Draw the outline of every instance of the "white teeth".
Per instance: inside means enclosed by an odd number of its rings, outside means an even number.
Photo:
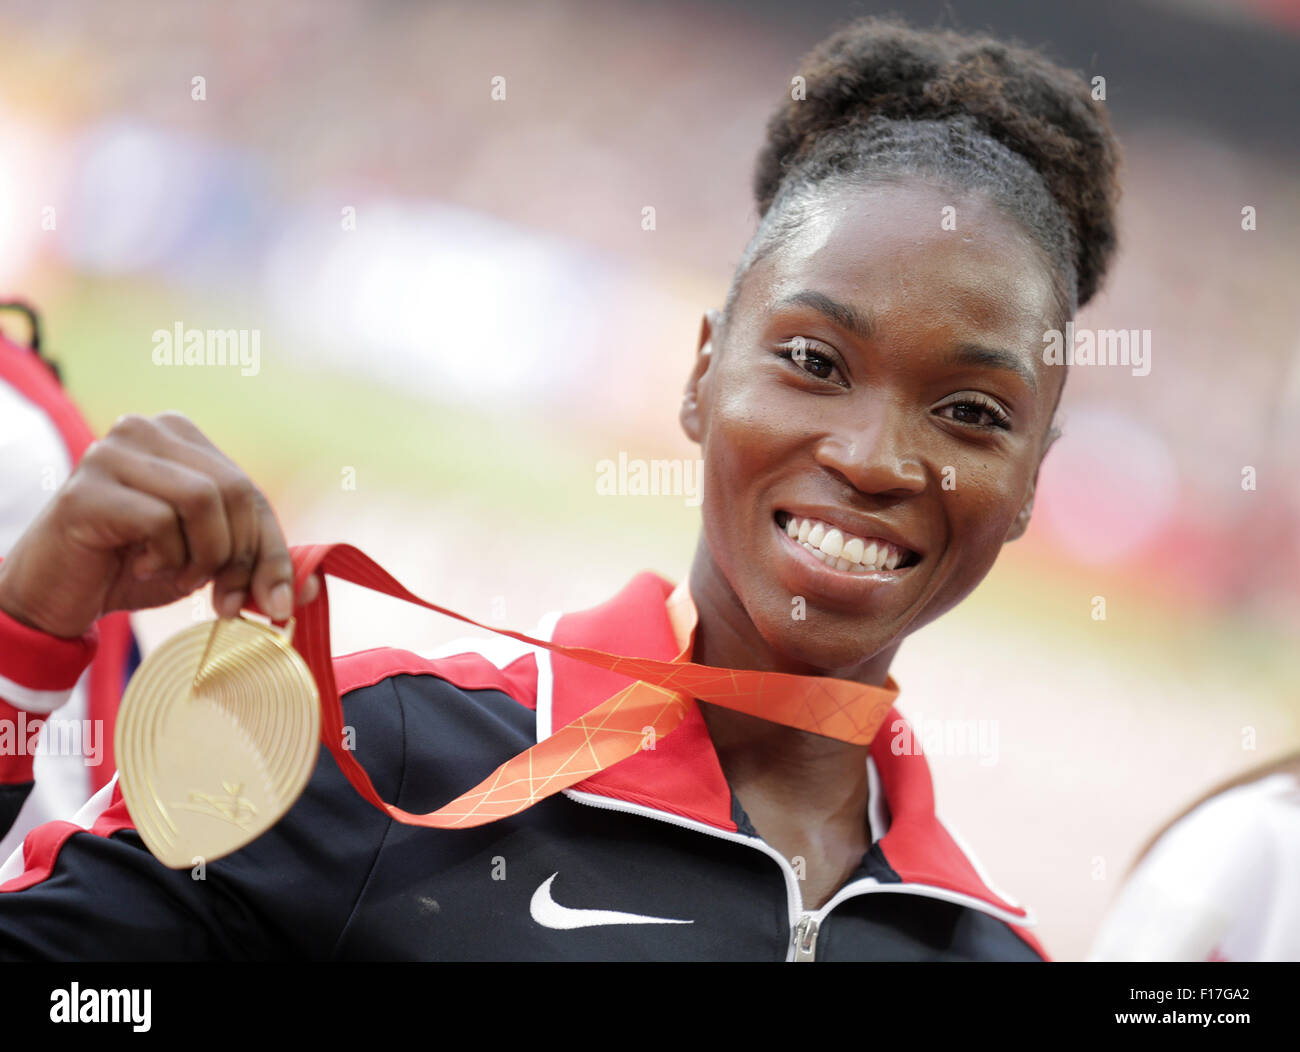
[[[861,537],[845,535],[841,530],[816,520],[789,515],[784,529],[789,536],[828,565],[842,572],[864,572],[896,569],[905,557],[905,551],[890,543],[880,540],[868,541]]]
[[[801,546],[812,554],[837,570],[843,571],[862,573],[876,569],[875,567],[867,566],[840,558],[836,558],[828,555],[819,548],[815,548],[806,542],[802,542]]]
[[[844,544],[843,534],[837,529],[833,528],[827,532],[818,545],[825,554],[835,559],[840,557]]]

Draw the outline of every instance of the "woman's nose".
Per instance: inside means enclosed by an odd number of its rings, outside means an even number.
[[[858,419],[835,422],[818,444],[816,457],[820,464],[840,475],[856,489],[866,494],[900,496],[918,494],[926,488],[927,476],[917,439],[900,408],[876,402],[865,421],[859,409]]]

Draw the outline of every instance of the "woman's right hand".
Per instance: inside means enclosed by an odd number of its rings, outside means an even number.
[[[169,604],[214,581],[213,604],[220,616],[233,617],[250,596],[272,619],[284,621],[293,613],[293,569],[289,551],[270,505],[248,476],[222,453],[182,413],[166,412],[152,418],[124,415],[103,438],[89,446],[72,475],[29,526],[0,565],[0,610],[26,625],[59,637],[78,638],[101,616],[113,610],[134,610]],[[306,583],[298,603],[311,602],[320,585],[315,576]]]

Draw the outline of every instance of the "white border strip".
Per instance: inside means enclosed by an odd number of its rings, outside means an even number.
[[[71,818],[67,820],[87,831],[91,829],[97,820],[110,805],[113,793],[118,781],[116,772],[112,779],[92,796]],[[21,845],[14,850],[0,867],[0,885],[24,873],[23,849]]]
[[[31,714],[48,715],[65,704],[72,694],[72,688],[61,690],[39,690],[23,686],[0,674],[0,697],[10,704]]]
[[[887,803],[875,761],[869,754],[867,760],[868,790],[869,794],[868,807],[868,815],[873,845],[886,835],[890,826],[889,813]]]
[[[935,819],[945,829],[972,866],[977,875],[987,888],[1005,902],[1013,906],[1025,910],[1025,919],[1012,922],[1024,927],[1035,927],[1038,923],[1033,911],[1008,894],[991,880],[986,870],[964,840],[951,825],[943,821],[936,808]]]
[[[537,667],[536,726],[537,741],[541,742],[552,734],[552,718],[554,679],[550,651],[543,648],[535,648]],[[563,615],[563,611],[554,611],[543,616],[532,636],[551,643],[558,621]]]

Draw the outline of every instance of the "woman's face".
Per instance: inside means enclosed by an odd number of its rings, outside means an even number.
[[[853,189],[829,197],[802,227],[749,270],[721,335],[707,317],[682,410],[683,428],[701,446],[704,463],[703,537],[691,581],[702,609],[721,616],[750,647],[766,642],[776,665],[859,679],[874,659],[887,661],[904,636],[946,612],[971,592],[992,566],[1004,542],[1023,532],[1062,377],[1042,362],[1043,332],[1054,324],[1050,275],[1030,237],[981,197],[961,197],[924,183]],[[835,541],[820,541],[835,526],[858,567],[813,554],[788,532],[789,518],[814,521],[805,542],[835,549]],[[943,229],[944,207],[955,206],[955,229]]]

